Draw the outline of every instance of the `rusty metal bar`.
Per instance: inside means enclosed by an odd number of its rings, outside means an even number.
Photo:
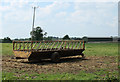
[[[77,49],[80,49],[81,47],[81,40],[80,42],[79,40]]]
[[[16,51],[17,49],[17,41],[16,43]]]
[[[52,44],[51,41],[49,46],[48,44],[48,47],[49,49]]]
[[[59,40],[56,46],[56,50],[58,48],[59,42]]]
[[[77,46],[78,42],[76,42],[75,47],[76,50]]]
[[[85,49],[85,45],[83,40],[83,49]]]
[[[48,41],[47,44],[45,47],[46,51],[48,49],[49,43]]]
[[[33,41],[31,41],[31,50],[32,52],[33,42]]]
[[[80,43],[80,50],[81,48],[81,41]]]
[[[66,49],[66,41],[64,42],[65,44],[64,45],[64,49]]]
[[[27,49],[29,49],[29,45],[27,41]]]
[[[14,43],[13,41],[13,51],[14,49],[15,41]]]
[[[25,42],[23,42],[23,50],[25,50]]]
[[[47,51],[48,48],[50,43],[48,41],[48,44],[46,48]]]
[[[60,50],[62,48],[63,42],[61,42],[60,46]]]
[[[67,42],[67,49],[69,49],[69,42]]]
[[[64,41],[59,40],[57,41],[33,41],[32,42],[36,43],[34,42],[39,42],[37,43],[42,42],[56,42],[60,41],[58,42],[66,42]],[[31,41],[30,41],[14,41],[19,43],[22,42],[27,42],[31,43],[31,42]],[[71,41],[66,41],[68,42],[76,42],[81,40],[69,40]]]
[[[28,49],[26,48],[27,44],[28,43],[25,43],[25,49]]]
[[[75,42],[72,42],[72,46],[71,49],[73,49],[74,43]]]
[[[49,43],[50,42],[47,42],[45,48],[47,50]]]
[[[56,42],[54,42],[51,48],[52,50],[53,48],[54,47]]]
[[[28,43],[27,48],[28,50],[31,46],[31,43],[28,42],[27,45]]]
[[[72,47],[73,43],[71,41],[70,43],[70,47],[68,48],[72,49]]]
[[[45,46],[45,48],[46,50],[48,45],[49,45],[48,41]]]
[[[37,44],[37,43],[36,41],[33,47],[33,50]]]
[[[44,43],[43,48],[44,49],[47,43]]]
[[[68,41],[68,48],[69,50],[70,43]]]
[[[85,42],[83,40],[82,42],[79,40],[75,41],[14,41],[13,44],[13,50],[23,50],[21,49],[26,50],[33,50],[34,48],[39,49],[44,49],[44,47],[46,51],[48,48],[53,49],[53,48],[58,49],[62,49],[60,48],[66,49],[70,49],[68,48],[73,49],[81,49],[81,46],[84,50],[85,46]]]
[[[21,50],[21,43],[19,43],[19,47],[18,50]]]
[[[44,46],[42,42],[40,47],[41,51],[43,47]]]
[[[40,42],[37,48],[35,49],[39,49],[40,45],[41,47],[41,42]]]

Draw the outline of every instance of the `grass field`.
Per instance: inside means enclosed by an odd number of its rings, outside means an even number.
[[[86,46],[85,50],[86,49],[84,53],[86,56],[117,56],[118,54],[118,43],[88,43],[87,42]],[[2,55],[13,55],[12,47],[12,43],[3,43],[2,46]]]
[[[100,68],[96,68],[94,72],[90,73],[87,73],[87,72],[83,70],[83,71],[81,70],[77,72],[80,72],[76,74],[68,73],[63,73],[65,72],[61,73],[57,72],[52,74],[53,73],[48,73],[46,74],[42,73],[38,74],[40,73],[35,73],[29,74],[29,72],[27,71],[15,69],[16,70],[10,70],[12,71],[6,70],[8,71],[4,70],[2,72],[2,80],[14,80],[18,79],[31,80],[103,80],[114,79],[114,80],[116,79],[118,75],[118,71],[116,70],[111,71],[113,72],[105,71],[106,68],[102,69]],[[89,57],[93,56],[98,57],[107,56],[105,57],[109,56],[116,57],[115,62],[118,62],[117,58],[118,54],[118,43],[86,43],[86,47],[84,53],[86,57],[89,56]],[[13,55],[12,48],[12,43],[3,43],[2,46],[2,56],[11,56]],[[21,76],[19,76],[16,74],[21,74]],[[105,62],[108,64],[111,62]],[[103,76],[104,75],[106,76]]]

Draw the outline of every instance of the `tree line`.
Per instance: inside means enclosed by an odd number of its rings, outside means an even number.
[[[17,41],[32,41],[30,40],[35,41],[48,40],[84,40],[85,42],[92,41],[104,41],[102,40],[106,41],[110,41],[113,40],[113,37],[108,38],[104,39],[106,38],[89,38],[85,36],[81,38],[75,37],[71,37],[70,39],[69,35],[65,34],[67,35],[63,35],[65,36],[61,38],[53,36],[46,36],[47,34],[47,32],[44,32],[42,28],[38,26],[39,27],[34,28],[33,31],[30,32],[30,34],[32,38],[33,39],[29,38],[23,38],[19,39],[17,38],[12,40],[12,39],[8,38],[10,37],[5,37],[4,39],[0,39],[0,43],[12,43],[13,40],[14,40]]]
[[[48,36],[47,38],[46,34],[47,36],[47,32],[44,32],[42,28],[38,26],[39,27],[34,28],[33,31],[30,32],[30,34],[32,37],[32,41],[36,41],[47,40],[81,40],[81,38],[78,38],[74,37],[70,38],[69,35],[66,34],[63,38],[61,38],[53,36]],[[31,38],[23,38],[19,39],[17,38],[12,40],[10,37],[5,37],[4,39],[0,39],[0,43],[12,43],[13,40],[18,41],[31,41]]]

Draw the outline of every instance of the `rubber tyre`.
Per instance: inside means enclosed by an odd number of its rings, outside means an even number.
[[[85,59],[85,57],[83,53],[81,53],[82,59]]]
[[[58,52],[54,52],[51,57],[51,61],[56,63],[60,61],[60,56]]]

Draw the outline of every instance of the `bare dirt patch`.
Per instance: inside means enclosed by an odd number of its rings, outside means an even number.
[[[100,56],[102,57],[98,56],[87,56],[85,59],[81,59],[81,56],[74,56],[70,57],[62,58],[59,63],[53,63],[49,60],[45,60],[38,63],[31,63],[27,61],[29,60],[25,59],[11,59],[11,57],[9,56],[3,56],[2,59],[2,70],[8,72],[13,72],[18,74],[18,77],[22,72],[27,73],[25,72],[30,73],[52,73],[52,74],[57,72],[59,73],[63,73],[63,72],[67,73],[71,73],[75,74],[79,73],[79,71],[83,70],[89,73],[95,72],[97,68],[98,69],[103,69],[107,70],[112,71],[118,70],[118,64],[116,60],[117,60],[117,56]]]

